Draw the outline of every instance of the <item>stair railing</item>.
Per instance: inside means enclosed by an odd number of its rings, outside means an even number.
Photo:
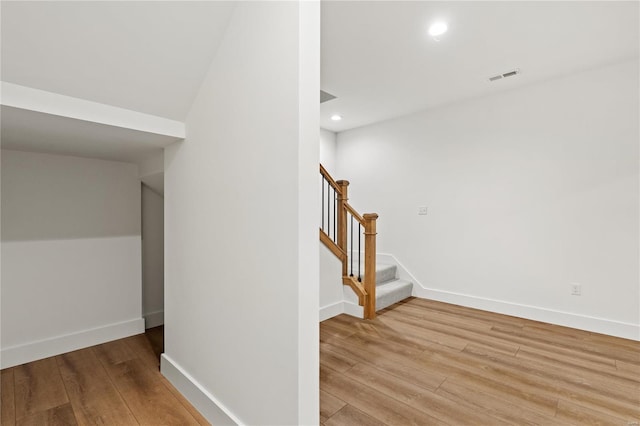
[[[348,190],[349,182],[345,180],[335,181],[321,164],[320,166],[321,182],[321,215],[320,240],[342,262],[342,274],[343,284],[348,285],[352,288],[358,297],[360,305],[364,307],[364,319],[375,319],[376,277],[376,222],[378,215],[374,213],[360,215],[348,202]],[[364,271],[361,267],[364,247]]]

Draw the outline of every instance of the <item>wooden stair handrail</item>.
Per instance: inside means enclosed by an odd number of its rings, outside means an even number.
[[[330,184],[336,191],[339,194],[341,194],[342,189],[338,182],[335,181],[324,167],[320,164],[320,172]],[[348,181],[347,184],[348,186]]]
[[[320,173],[336,192],[337,206],[337,216],[336,220],[337,232],[337,243],[320,228],[320,240],[342,263],[343,284],[350,286],[358,297],[359,303],[364,309],[364,319],[374,319],[376,310],[375,304],[376,290],[376,221],[379,216],[375,213],[360,215],[348,202],[348,190],[349,182],[345,180],[335,181],[320,163]],[[347,231],[347,225],[348,213],[357,220],[364,229],[364,276],[361,281],[348,274]]]
[[[344,206],[348,204],[348,188],[349,182],[345,180],[340,180],[338,184],[340,185],[340,191],[337,196],[338,206],[337,229],[337,242],[339,247],[343,249],[346,255],[347,245],[347,211]],[[348,272],[347,256],[342,261],[342,275],[347,276]]]
[[[343,207],[347,210],[347,212],[351,214],[363,227],[366,226],[366,221],[363,216],[362,216],[351,206],[347,203],[345,202]]]
[[[339,259],[344,262],[347,258],[347,253],[341,248],[336,244],[334,242],[322,229],[319,229],[320,233],[320,241],[325,244],[330,251]]]

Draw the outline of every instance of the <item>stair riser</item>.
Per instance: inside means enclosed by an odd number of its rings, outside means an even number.
[[[376,285],[380,285],[396,279],[397,267],[394,265],[385,265],[376,269]],[[364,266],[361,266],[361,271],[364,271]],[[358,271],[354,271],[354,275],[356,275]],[[363,276],[364,278],[364,272]]]
[[[379,285],[386,282],[391,281],[396,279],[396,272],[397,268],[395,265],[389,268],[385,268],[379,271],[376,271],[376,284]]]
[[[389,293],[376,297],[376,310],[378,311],[383,309],[407,298],[411,297],[412,289],[412,284],[410,283],[407,285],[397,289]]]

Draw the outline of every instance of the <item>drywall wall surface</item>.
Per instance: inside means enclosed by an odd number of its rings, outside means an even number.
[[[146,176],[158,174],[164,172],[164,150],[162,150],[158,153],[150,156],[138,162],[139,176],[142,178]]]
[[[601,320],[628,330],[638,329],[640,312],[638,220],[639,214],[638,109],[638,61],[634,60],[559,78],[524,88],[425,111],[338,134],[338,176],[350,180],[350,202],[357,210],[378,212],[378,249],[396,256],[433,296],[465,296],[468,301],[486,300],[536,308],[543,321],[546,313],[568,313],[586,321]],[[582,285],[582,296],[570,295],[573,282]],[[417,215],[419,206],[427,206],[427,215]],[[634,338],[635,331],[625,336]]]
[[[342,303],[343,297],[342,270],[342,263],[324,244],[320,243],[320,309],[326,309],[334,305]]]
[[[341,263],[324,245],[320,243],[320,311],[321,319],[327,319],[323,317],[333,316],[333,313],[342,311],[342,276]],[[336,135],[334,132],[320,128],[320,162],[335,180],[341,179],[335,175],[336,151]],[[320,179],[320,185],[324,185],[324,190],[327,190],[326,182]],[[333,205],[330,210],[333,211]]]
[[[297,374],[298,378],[298,403],[296,425],[319,424],[320,401],[319,388],[319,314],[317,308],[319,304],[319,251],[317,227],[317,215],[320,208],[320,201],[317,196],[318,166],[319,159],[318,136],[320,109],[317,96],[320,90],[320,32],[320,1],[298,2],[298,145],[298,262],[297,266],[298,278],[298,328],[297,332],[298,358]]]
[[[336,157],[336,149],[337,151],[336,140],[337,138],[335,133],[325,129],[320,128],[320,162],[325,168],[336,180],[341,178],[334,176],[335,171]]]
[[[164,198],[156,192],[143,184],[142,189],[142,295],[143,313],[146,323],[146,329],[163,324],[164,306]]]
[[[55,352],[76,349],[84,343],[90,345],[105,337],[104,330],[129,322],[128,332],[141,331],[141,297],[140,186],[136,165],[132,164],[63,156],[2,150],[2,157],[2,307],[1,315],[3,364],[25,362]],[[76,339],[71,347],[61,341],[75,335],[82,336]],[[111,333],[110,338],[126,337]]]
[[[316,216],[304,218],[306,195],[317,203],[318,113],[308,118],[307,105],[301,101],[302,90],[314,91],[312,104],[316,105],[320,78],[303,90],[299,85],[307,71],[300,62],[301,49],[319,52],[319,45],[301,45],[301,5],[294,2],[238,2],[226,33],[186,121],[189,137],[165,150],[165,351],[163,372],[171,377],[178,370],[186,380],[184,387],[194,390],[190,398],[213,423],[274,424],[309,424],[317,422],[318,234]],[[311,340],[306,350],[317,355],[305,355],[300,346],[304,332]],[[305,383],[303,375],[313,376],[316,384]],[[310,266],[308,272],[300,268],[305,262]],[[299,229],[308,219],[312,224]]]
[[[77,157],[31,153],[5,150],[7,158],[2,168],[7,180],[2,188],[2,197],[6,200],[2,213],[3,241],[15,241],[104,237],[140,235],[140,185],[132,186],[132,172],[138,182],[137,167],[131,164],[108,161],[84,159]]]

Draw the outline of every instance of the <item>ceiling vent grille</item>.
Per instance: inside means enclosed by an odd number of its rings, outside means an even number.
[[[520,74],[520,69],[515,69],[511,71],[510,71],[490,77],[487,79],[491,82],[497,81],[502,79],[505,78],[511,77]]]

